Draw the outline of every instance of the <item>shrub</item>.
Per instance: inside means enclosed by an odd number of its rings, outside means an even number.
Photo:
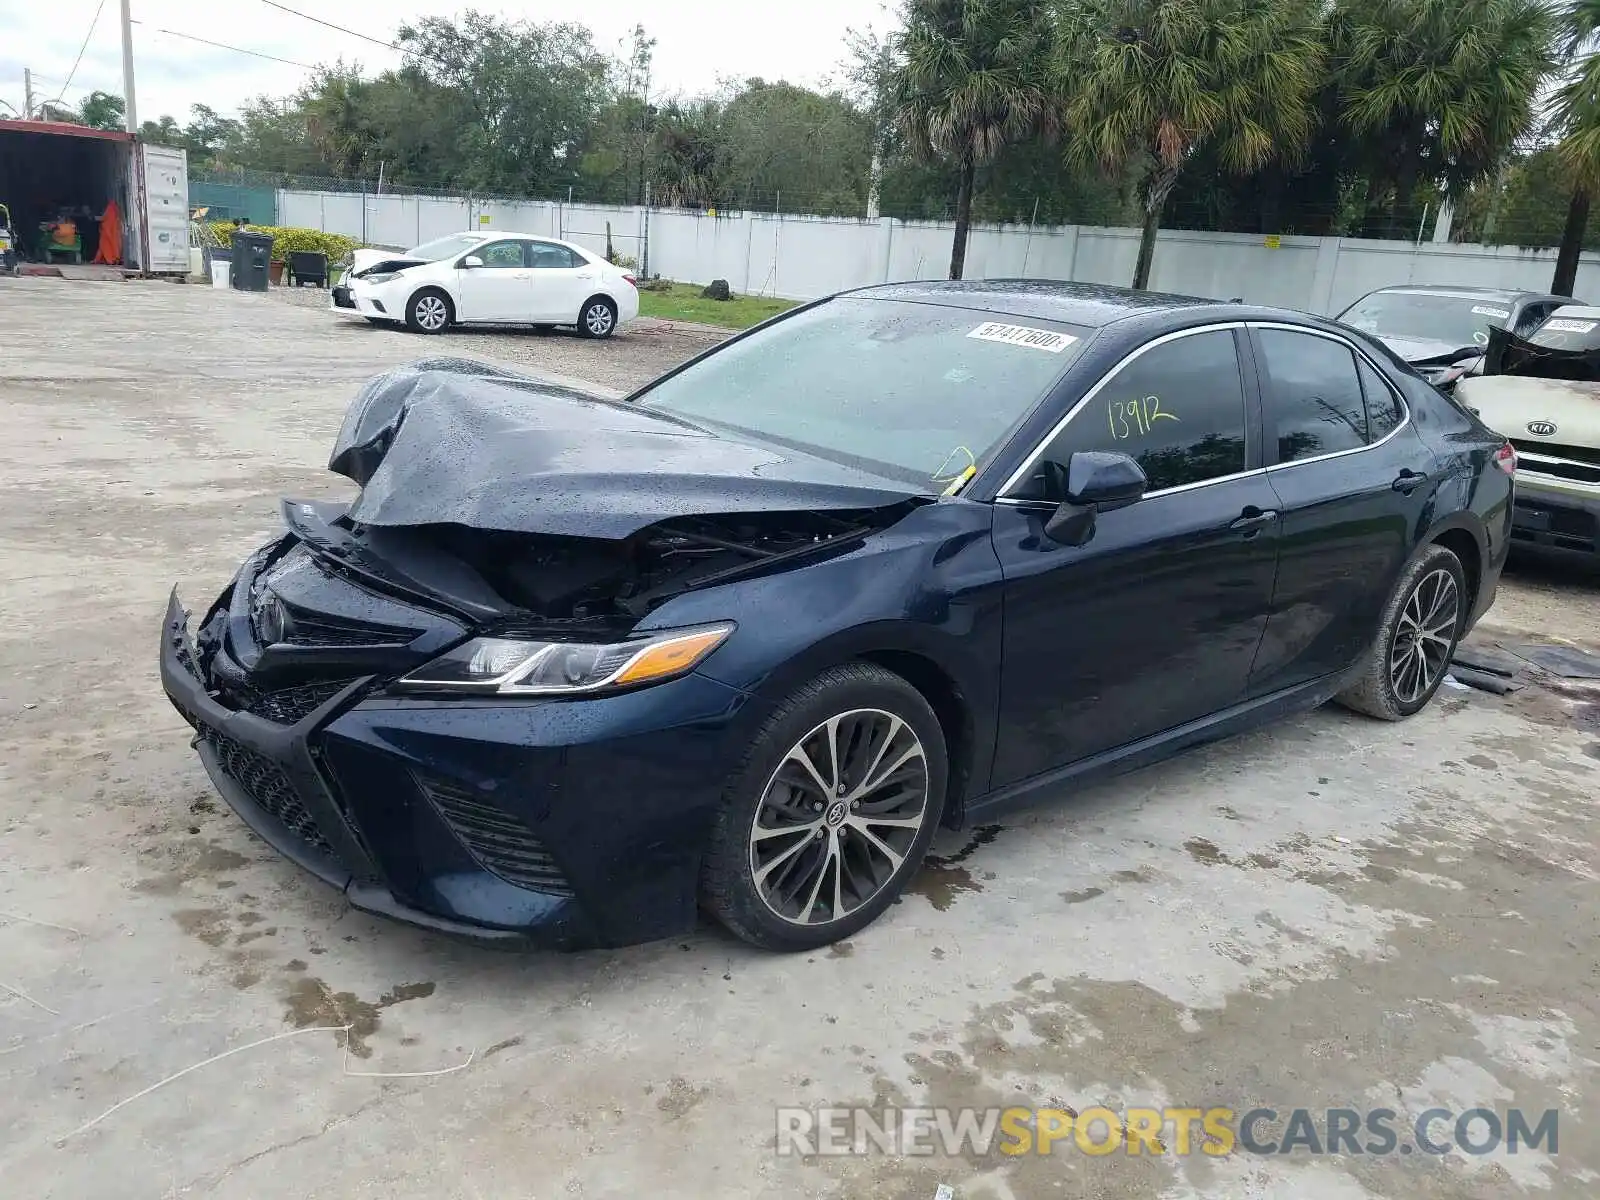
[[[309,252],[326,254],[330,264],[337,264],[348,258],[361,243],[357,239],[306,228],[251,225],[251,231],[270,235],[273,240],[271,256],[274,261],[286,261],[290,252]],[[230,221],[212,222],[212,229],[222,246],[229,247],[234,227]]]

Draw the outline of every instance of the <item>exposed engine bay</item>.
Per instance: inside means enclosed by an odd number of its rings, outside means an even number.
[[[625,616],[637,618],[682,592],[748,577],[848,549],[865,534],[899,520],[911,505],[876,510],[834,513],[766,513],[696,517],[661,523],[618,541],[600,539],[492,532],[449,526],[413,531],[473,568],[499,596],[518,609],[555,619]]]

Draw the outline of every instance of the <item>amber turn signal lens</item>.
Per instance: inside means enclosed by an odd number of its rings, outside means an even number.
[[[637,655],[614,679],[614,685],[621,686],[639,683],[685,672],[691,669],[725,639],[731,629],[723,627],[693,633],[652,644]]]

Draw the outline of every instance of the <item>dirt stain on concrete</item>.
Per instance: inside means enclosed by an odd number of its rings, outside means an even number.
[[[226,914],[222,910],[213,908],[179,910],[173,914],[173,919],[183,931],[212,947],[219,946],[227,939],[230,933]]]
[[[964,893],[984,891],[982,885],[973,879],[970,871],[961,866],[946,866],[939,860],[930,857],[921,871],[912,879],[907,890],[926,898],[937,911],[943,912],[949,910],[957,896]]]
[[[1184,847],[1195,861],[1210,865],[1227,864],[1227,858],[1213,842],[1203,838],[1194,838],[1184,842]]]
[[[1086,902],[1104,894],[1104,889],[1097,887],[1091,887],[1078,891],[1070,891],[1062,893],[1062,899],[1068,904],[1074,904]]]
[[[682,1076],[673,1076],[667,1086],[666,1093],[656,1100],[656,1107],[671,1120],[681,1119],[692,1111],[710,1096],[710,1087],[692,1087]]]
[[[503,1052],[524,1044],[524,1039],[520,1034],[498,1042],[487,1048],[479,1058],[487,1059]]]
[[[285,1020],[297,1028],[308,1028],[316,1026],[342,1027],[338,1040],[356,1057],[369,1058],[373,1052],[366,1042],[380,1027],[382,1010],[402,1002],[431,996],[437,988],[432,982],[397,985],[374,1001],[363,1000],[352,992],[334,992],[319,977],[305,977],[295,981],[287,994]]]
[[[847,941],[832,943],[828,950],[828,956],[832,958],[847,958],[853,956],[855,949],[854,945]]]

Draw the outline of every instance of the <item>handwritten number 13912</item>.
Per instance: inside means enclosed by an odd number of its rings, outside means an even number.
[[[1180,419],[1175,415],[1161,411],[1160,397],[1149,396],[1144,398],[1109,402],[1107,410],[1111,434],[1114,440],[1125,440],[1137,435],[1146,435],[1150,433],[1155,421],[1164,419],[1176,421]]]

